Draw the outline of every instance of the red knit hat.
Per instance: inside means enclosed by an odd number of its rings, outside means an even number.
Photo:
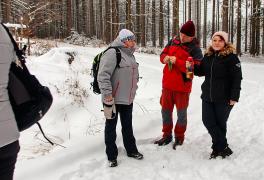
[[[188,21],[184,24],[183,25],[180,30],[180,32],[186,35],[191,37],[195,36],[195,26],[193,22],[193,21],[190,20]]]

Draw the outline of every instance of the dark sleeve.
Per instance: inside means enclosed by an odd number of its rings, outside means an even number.
[[[241,65],[240,61],[236,55],[232,53],[228,68],[230,73],[231,79],[230,99],[238,102],[240,95],[241,86],[242,74]]]
[[[194,61],[201,61],[203,57],[203,55],[201,49],[199,47],[195,47],[191,52],[191,56],[193,57]]]
[[[194,75],[199,76],[204,76],[205,75],[203,66],[204,66],[205,57],[199,62],[201,63],[195,63],[194,66]]]

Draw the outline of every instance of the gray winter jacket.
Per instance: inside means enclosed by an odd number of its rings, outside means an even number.
[[[132,103],[135,97],[136,91],[138,87],[137,84],[139,77],[138,65],[133,54],[135,49],[126,48],[119,38],[116,38],[114,42],[111,45],[111,47],[118,47],[121,52],[121,60],[119,66],[121,66],[116,68],[117,61],[116,56],[116,50],[112,48],[105,52],[101,59],[99,68],[98,77],[98,83],[103,97],[113,94],[112,95],[114,98],[116,104],[121,104],[128,105]]]
[[[19,139],[19,132],[17,126],[12,108],[10,103],[7,89],[8,81],[8,76],[10,65],[10,63],[16,59],[15,51],[14,50],[13,45],[8,35],[2,25],[0,25],[0,147],[2,147],[11,143]]]

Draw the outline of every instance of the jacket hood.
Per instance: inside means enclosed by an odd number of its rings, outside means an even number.
[[[219,52],[219,55],[226,56],[230,54],[235,54],[236,49],[235,48],[231,43],[227,43],[225,47]],[[213,50],[212,45],[206,50],[205,55],[208,56],[209,56],[215,53],[214,48]]]
[[[113,47],[117,47],[122,49],[122,51],[126,52],[124,53],[133,54],[135,52],[135,48],[129,48],[125,47],[124,43],[122,42],[121,41],[119,37],[117,37],[111,44],[110,46]]]

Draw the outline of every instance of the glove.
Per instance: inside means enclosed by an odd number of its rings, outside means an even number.
[[[114,102],[114,99],[110,100],[112,101],[105,101],[105,99],[103,103],[104,111],[104,115],[106,119],[114,119],[116,116],[116,110]]]

